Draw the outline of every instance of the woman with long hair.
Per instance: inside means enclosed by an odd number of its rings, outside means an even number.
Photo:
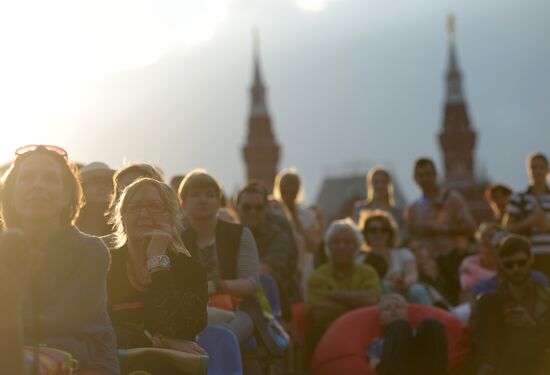
[[[366,183],[367,199],[355,203],[352,217],[357,223],[361,223],[366,215],[375,210],[381,210],[387,212],[393,219],[397,223],[402,241],[406,240],[407,236],[407,232],[402,210],[396,206],[393,180],[391,175],[388,170],[380,166],[376,166],[369,171],[366,178]]]
[[[207,286],[206,273],[203,267],[192,259],[179,234],[181,230],[180,210],[175,192],[166,184],[150,178],[142,178],[132,183],[124,189],[114,209],[112,221],[115,227],[114,246],[108,280],[109,302],[109,309],[116,333],[119,348],[158,347],[202,355],[207,353],[195,343],[195,337],[206,325]]]
[[[109,263],[109,251],[97,237],[88,236],[73,226],[80,210],[82,193],[78,177],[69,163],[66,151],[59,147],[47,145],[28,145],[17,150],[13,162],[4,175],[1,198],[2,214],[6,229],[22,231],[32,250],[32,278],[23,295],[22,318],[26,343],[36,345],[45,345],[68,351],[78,360],[81,370],[91,369],[103,374],[117,374],[119,370],[113,330],[107,313],[106,298],[106,282]]]

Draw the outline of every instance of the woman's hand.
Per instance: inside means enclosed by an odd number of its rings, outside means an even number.
[[[172,229],[169,224],[164,224],[158,229],[156,229],[148,233],[147,237],[150,238],[148,246],[146,251],[147,259],[151,259],[157,256],[165,255],[169,247],[172,242]]]

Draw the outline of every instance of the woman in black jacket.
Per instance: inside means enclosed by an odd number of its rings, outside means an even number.
[[[181,221],[179,217],[180,212],[176,195],[167,184],[148,178],[143,178],[134,182],[125,189],[115,207],[113,219],[115,226],[115,248],[112,252],[112,262],[108,277],[109,309],[117,336],[119,348],[156,347],[166,348],[196,354],[206,354],[204,350],[195,343],[195,336],[206,327],[207,286],[206,273],[200,264],[192,260],[179,235]]]

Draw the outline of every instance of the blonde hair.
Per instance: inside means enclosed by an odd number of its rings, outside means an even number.
[[[184,203],[188,195],[190,190],[194,188],[213,188],[221,202],[222,196],[222,188],[219,182],[211,175],[204,169],[195,169],[186,174],[186,175],[181,182],[178,189],[177,195],[180,203]]]
[[[385,175],[388,180],[387,203],[390,207],[395,207],[394,186],[392,178],[388,170],[387,170],[381,166],[374,166],[368,173],[366,179],[367,200],[367,204],[371,204],[374,200],[374,196],[373,179],[376,174],[381,174]]]
[[[479,226],[475,234],[475,237],[477,241],[481,240],[481,239],[485,233],[491,230],[496,230],[496,232],[499,232],[503,230],[502,226],[500,224],[492,222],[482,222]]]
[[[158,191],[161,198],[166,207],[167,212],[170,216],[172,224],[172,241],[170,248],[173,252],[180,253],[190,256],[189,252],[185,246],[179,234],[182,230],[181,212],[177,197],[174,191],[166,184],[151,178],[140,178],[132,183],[124,189],[115,207],[111,221],[114,226],[113,240],[114,248],[119,248],[125,246],[128,239],[123,218],[127,207],[129,203],[142,188],[147,185],[152,186]]]
[[[281,183],[284,178],[288,176],[292,176],[298,181],[299,185],[299,189],[296,197],[295,202],[299,204],[304,200],[304,194],[305,196],[302,180],[298,174],[298,170],[294,167],[292,167],[285,169],[281,170],[277,175],[274,182],[273,193],[272,195],[275,200],[282,202],[282,197],[280,187],[281,189]]]

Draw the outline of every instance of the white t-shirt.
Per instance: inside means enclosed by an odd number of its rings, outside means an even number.
[[[402,273],[404,268],[405,264],[412,260],[415,261],[415,256],[409,249],[405,248],[398,248],[390,250],[391,261],[388,266],[388,270],[385,277],[386,279],[390,278],[393,274]]]

